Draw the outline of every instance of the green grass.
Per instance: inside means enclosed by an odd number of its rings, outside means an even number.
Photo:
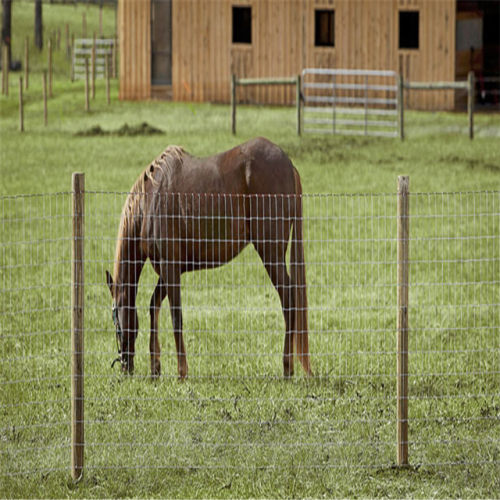
[[[21,0],[12,3],[12,43],[11,56],[13,61],[21,61],[24,69],[25,46],[25,38],[29,36],[29,69],[34,73],[33,78],[40,79],[42,70],[47,69],[48,59],[47,49],[48,41],[52,38],[53,73],[56,78],[69,78],[69,63],[66,50],[66,23],[69,27],[69,40],[73,34],[76,39],[83,37],[83,12],[86,16],[87,38],[92,38],[94,32],[99,37],[99,9],[94,6],[86,7],[82,4],[78,5],[72,4],[64,5],[43,3],[42,13],[43,25],[43,41],[44,47],[41,51],[34,46],[34,2],[30,0]],[[114,37],[116,24],[115,11],[112,5],[108,3],[103,9],[102,26],[103,38],[110,38]],[[60,50],[56,45],[58,28],[61,32]],[[30,85],[32,80],[30,75]]]
[[[0,350],[0,496],[16,498],[130,497],[219,498],[377,497],[492,498],[500,489],[498,305],[500,301],[498,194],[500,171],[499,114],[476,115],[476,139],[468,141],[465,114],[408,112],[407,141],[341,137],[296,136],[293,108],[238,107],[238,137],[230,135],[230,108],[220,105],[117,101],[117,81],[112,85],[112,105],[107,106],[101,81],[89,114],[84,112],[83,82],[70,83],[63,57],[56,59],[54,98],[49,101],[49,125],[44,128],[41,89],[42,54],[32,76],[25,107],[25,133],[18,133],[17,92],[0,99]],[[124,195],[142,169],[169,144],[180,144],[196,156],[212,155],[259,134],[281,145],[300,171],[305,193],[337,193],[328,197],[306,197],[305,204],[312,363],[317,377],[305,381],[298,366],[293,382],[281,380],[281,357],[284,327],[277,298],[254,251],[249,248],[225,268],[183,276],[183,305],[190,380],[177,383],[174,346],[166,302],[161,316],[162,380],[149,381],[148,303],[156,278],[149,267],[141,278],[139,309],[141,329],[134,377],[125,378],[109,369],[115,351],[105,270],[112,268],[116,233]],[[70,336],[70,205],[71,173],[86,172],[86,246],[86,385],[86,474],[78,485],[70,480]],[[410,174],[412,192],[490,191],[455,195],[414,195],[411,199],[411,241],[410,454],[411,469],[395,468],[396,366],[396,284],[395,195],[397,174]],[[80,137],[76,134],[96,126],[112,131],[145,122],[164,131],[164,135]],[[81,8],[43,5],[48,29],[66,19],[81,27]],[[14,5],[14,21],[30,34],[32,5],[24,9]],[[108,10],[104,26],[113,26],[114,12]],[[7,198],[36,193],[60,193],[46,196]],[[88,9],[87,20],[96,18],[97,9]],[[11,74],[11,89],[15,89],[16,75]]]

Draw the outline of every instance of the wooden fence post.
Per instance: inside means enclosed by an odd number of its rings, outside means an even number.
[[[297,133],[300,137],[301,135],[301,83],[301,75],[297,75],[296,92],[296,102],[297,122]]]
[[[235,135],[236,133],[236,88],[237,84],[235,75],[233,74],[232,73],[231,80],[231,120],[232,134]]]
[[[65,36],[66,52],[66,56],[69,61],[70,58],[70,40],[69,29],[69,25],[67,22],[65,25]]]
[[[74,43],[74,37],[73,33],[71,37],[70,54],[70,78],[71,82],[74,82],[74,52],[75,48]]]
[[[48,45],[48,68],[49,88],[49,97],[53,97],[52,88],[52,44],[50,39],[49,38]]]
[[[474,136],[474,121],[473,117],[474,111],[475,87],[475,77],[474,72],[470,71],[468,74],[468,115],[469,135],[469,139],[473,140]]]
[[[85,111],[89,113],[89,73],[88,62],[88,58],[85,58]]]
[[[74,173],[72,180],[73,193],[72,198],[72,278],[71,309],[72,313],[71,320],[71,427],[72,433],[71,462],[72,478],[77,481],[83,474],[84,460],[84,238],[85,178],[83,173]]]
[[[101,39],[103,35],[102,22],[102,2],[99,8],[99,36]]]
[[[10,95],[9,94],[9,76],[10,66],[9,53],[7,44],[3,43],[2,65],[4,81],[4,89],[3,89],[6,96]]]
[[[19,110],[20,128],[20,132],[24,132],[24,125],[23,104],[23,81],[22,77],[19,77]]]
[[[409,242],[409,176],[398,176],[397,213],[397,278],[398,282],[397,297],[397,462],[399,466],[405,466],[409,464],[408,457],[408,383],[409,313],[409,267],[410,263]]]
[[[5,92],[5,71],[6,71],[5,67],[4,58],[5,52],[3,46],[3,42],[0,41],[1,47],[2,67],[2,86],[1,90],[2,96]]]
[[[25,89],[28,90],[29,88],[29,37],[26,37],[25,40]]]
[[[109,106],[110,102],[110,77],[109,58],[109,54],[105,54],[105,65],[106,89],[107,103]]]
[[[114,79],[116,79],[118,75],[117,68],[117,49],[118,51],[117,42],[117,37],[115,33],[114,37],[113,50],[113,58],[112,62],[113,70],[113,75]]]
[[[47,73],[45,69],[43,72],[43,95],[44,115],[44,124],[46,127],[48,122],[47,101]]]
[[[93,43],[91,51],[91,90],[92,98],[94,101],[95,97],[95,84],[96,62],[96,36],[94,31],[93,38]]]
[[[398,130],[400,139],[404,141],[404,80],[402,75],[398,75],[397,81],[398,93],[397,97],[398,115]]]

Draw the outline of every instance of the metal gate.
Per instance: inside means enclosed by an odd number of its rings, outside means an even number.
[[[115,62],[113,55],[115,41],[112,39],[88,39],[75,39],[74,43],[73,68],[75,79],[85,79],[85,68],[86,60],[89,60],[89,73],[91,70],[90,66],[92,54],[92,49],[95,42],[95,78],[105,78],[105,70],[106,56],[111,67],[109,67],[110,74],[114,74],[114,70],[113,66]]]
[[[302,76],[303,118],[304,132],[355,135],[397,137],[398,133],[398,96],[397,73],[390,71],[363,70],[325,69],[303,69]]]

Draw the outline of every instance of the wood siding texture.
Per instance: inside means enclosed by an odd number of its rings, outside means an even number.
[[[149,99],[151,95],[151,8],[149,0],[119,0],[118,9],[118,25],[120,77],[119,95],[120,99],[135,100]]]
[[[172,9],[173,28],[172,39],[172,99],[178,101],[230,102],[230,76],[232,72],[238,77],[295,77],[304,68],[372,69],[393,70],[402,74],[407,81],[455,81],[455,46],[456,0],[173,0]],[[126,80],[120,83],[120,98],[142,99],[151,97],[149,0],[120,0],[120,37],[121,59],[120,76]],[[290,86],[259,86],[238,89],[239,101],[271,104],[292,104],[295,98],[295,90]],[[420,16],[420,46],[418,50],[398,50],[399,10],[419,10]],[[411,91],[406,94],[406,107],[417,109],[454,109],[454,91]],[[335,47],[314,47],[315,8],[331,8],[335,10]],[[232,5],[252,7],[252,44],[232,44]]]

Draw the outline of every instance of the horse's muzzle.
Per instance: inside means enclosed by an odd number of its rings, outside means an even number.
[[[121,367],[123,373],[126,374],[132,375],[134,370],[134,366],[133,359],[131,356],[126,356],[128,355],[120,354],[122,355],[118,357],[111,363],[111,368],[114,368],[115,363],[120,363]]]

